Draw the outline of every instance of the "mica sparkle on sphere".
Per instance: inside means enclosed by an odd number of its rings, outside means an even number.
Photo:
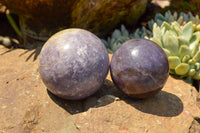
[[[108,54],[104,45],[99,38],[90,32],[82,29],[78,29],[72,28],[74,29],[69,29],[61,31],[50,37],[43,47],[40,54],[39,61],[39,72],[42,80],[50,92],[62,98],[72,100],[77,100],[85,98],[93,94],[100,88],[104,81],[107,75],[109,68],[109,59]]]
[[[145,98],[153,95],[160,91],[163,87],[167,80],[169,75],[169,66],[167,57],[165,53],[160,46],[155,43],[152,41],[145,39],[134,39],[127,41],[120,46],[115,52],[112,57],[110,69],[111,69],[111,75],[112,79],[115,84],[120,90],[129,96],[135,98]]]

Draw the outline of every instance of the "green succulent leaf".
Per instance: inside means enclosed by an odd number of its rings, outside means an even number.
[[[140,38],[140,35],[136,32],[135,32],[132,38]]]
[[[159,26],[155,23],[154,22],[153,29],[153,36],[156,37],[160,40],[161,40],[161,30]]]
[[[188,62],[188,64],[193,65],[197,62],[192,59],[189,59]]]
[[[179,47],[179,45],[177,37],[170,32],[168,31],[167,30],[163,37],[163,44],[164,48],[168,49],[171,53],[173,55],[178,55]]]
[[[155,35],[152,39],[152,41],[153,41],[159,45],[159,46],[163,47],[162,44],[163,43],[159,40],[161,39],[158,39]]]
[[[109,36],[107,41],[109,45],[111,42],[111,38]]]
[[[184,25],[183,30],[183,38],[184,38],[188,41],[191,39],[193,31],[194,31],[193,27],[193,23],[191,21],[189,22],[188,23]]]
[[[112,39],[116,39],[120,37],[121,36],[123,35],[121,34],[120,30],[116,29],[112,34]]]
[[[157,26],[161,26],[163,22],[164,21],[159,19],[157,21],[156,19],[156,23],[159,25]]]
[[[121,44],[117,42],[116,42],[112,44],[111,48],[114,53]]]
[[[146,34],[146,29],[143,25],[142,28],[143,29],[141,29],[143,33],[145,32]]]
[[[177,38],[179,42],[179,45],[189,45],[189,42],[184,38],[182,37],[184,36],[178,36]]]
[[[197,31],[192,34],[197,37],[195,38],[199,40],[200,40],[200,31]]]
[[[190,57],[190,55],[185,55],[182,60],[183,63],[185,63],[189,61]]]
[[[190,48],[191,55],[194,56],[198,50],[199,46],[199,38],[198,40],[196,36],[193,36],[190,42],[189,48]]]
[[[171,26],[172,26],[172,29],[177,35],[178,36],[183,34],[181,28],[180,29],[180,24],[179,23],[175,21],[176,22],[173,22]]]
[[[197,16],[196,14],[194,22],[195,24],[199,24],[199,20],[200,21],[198,14]]]
[[[112,46],[116,41],[115,37],[114,39],[113,37],[110,42],[110,46],[112,49]]]
[[[181,60],[185,55],[190,55],[190,50],[188,46],[186,45],[181,45],[179,51],[179,56]]]
[[[113,51],[111,49],[107,48],[108,53],[113,54]]]
[[[166,21],[166,19],[161,13],[157,13],[155,17],[155,20],[159,20]]]
[[[195,69],[198,70],[200,69],[200,63],[198,62],[196,63],[195,64]]]
[[[191,64],[187,63],[190,65],[190,69],[195,69],[195,64]]]
[[[196,62],[200,62],[200,51],[198,51],[192,59],[193,60]]]
[[[152,18],[149,22],[148,20],[148,26],[151,31],[153,30],[153,26],[155,22],[154,21]]]
[[[192,77],[193,75],[194,77],[195,72],[196,74],[195,69],[190,69],[188,72],[188,76]]]
[[[178,16],[177,12],[174,12],[173,16],[174,20],[175,21],[176,21]]]
[[[129,36],[129,32],[127,30],[124,25],[121,25],[122,36]]]
[[[180,15],[181,16],[183,17],[183,21],[187,21],[188,19],[187,15],[185,13],[181,12]]]
[[[168,11],[166,12],[165,13],[165,17],[168,22],[171,15],[171,13],[172,12]]]
[[[168,57],[169,65],[170,70],[171,69],[175,69],[181,62],[179,58],[180,57],[174,56],[170,56]]]
[[[101,40],[106,47],[107,49],[109,46],[109,45],[107,41],[103,39],[101,39]]]
[[[148,36],[146,30],[146,29],[143,25],[142,30],[142,32],[141,37],[144,38],[146,36]]]
[[[170,16],[168,20],[169,23],[170,21],[170,23],[174,21],[174,19],[175,21],[174,16]]]
[[[200,80],[200,70],[196,72],[192,78],[196,80]]]
[[[181,75],[182,75],[182,76],[187,74],[189,70],[190,66],[186,63],[180,63],[180,64],[176,66],[175,70],[176,74]]]
[[[164,48],[163,49],[164,51],[167,56],[167,57],[171,56],[171,55],[170,51]]]
[[[165,28],[164,33],[169,30],[171,30],[171,28],[169,24],[170,23],[164,22],[163,23],[161,26],[161,29]]]
[[[112,38],[111,41],[110,47],[113,52],[115,52],[119,46],[125,42],[126,41],[130,39],[129,37],[125,36],[120,36],[120,37],[116,39]]]
[[[183,16],[180,16],[177,21],[180,25],[183,23]]]

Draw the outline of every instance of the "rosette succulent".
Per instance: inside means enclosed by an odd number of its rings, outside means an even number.
[[[164,21],[160,27],[157,23],[154,23],[153,28],[153,37],[149,39],[155,42],[162,47],[168,57],[170,72],[172,74],[174,74],[185,77],[191,77],[191,78],[196,80],[200,80],[200,34],[199,27],[197,26],[191,21],[182,26],[176,21],[175,21],[170,24]]]
[[[156,23],[157,23],[158,26],[161,26],[163,22],[166,22],[171,23],[175,21],[176,21],[181,25],[183,25],[188,22],[191,21],[195,24],[198,25],[200,22],[199,16],[198,15],[194,16],[191,12],[186,13],[188,14],[181,12],[178,16],[178,13],[176,12],[172,13],[169,11],[168,11],[163,15],[160,13],[156,13],[155,17],[149,21],[148,22],[146,26],[147,27],[143,26],[142,27],[142,28],[135,29],[137,30],[133,33],[132,38],[139,38],[137,37],[144,38],[145,36],[150,37],[154,36],[153,35],[152,31],[153,29],[153,24]],[[200,24],[199,27],[200,29]]]
[[[136,38],[152,37],[153,35],[152,31],[153,29],[153,24],[155,23],[159,26],[160,26],[165,22],[171,23],[175,21],[181,25],[185,25],[187,22],[192,21],[194,25],[195,24],[197,29],[200,29],[200,20],[198,15],[194,16],[191,12],[185,13],[181,12],[179,15],[177,12],[172,13],[169,11],[168,11],[163,15],[160,13],[156,13],[155,17],[146,23],[148,24],[139,28],[137,28],[133,33],[129,33],[123,24],[122,26],[121,24],[121,29],[115,29],[111,36],[107,40],[103,40],[102,38],[102,41],[107,48],[108,52],[111,53],[115,52],[118,47],[123,43],[128,40]]]
[[[108,52],[111,53],[112,53],[117,50],[118,47],[124,42],[131,39],[131,38],[128,31],[123,24],[122,26],[121,24],[121,28],[120,30],[118,29],[114,29],[116,30],[112,33],[111,37],[108,37],[107,41],[103,39],[101,39],[104,44],[106,47]]]

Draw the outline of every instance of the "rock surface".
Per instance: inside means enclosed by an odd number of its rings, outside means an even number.
[[[200,123],[199,125],[200,114],[198,92],[189,84],[182,80],[176,79],[170,76],[162,91],[155,96],[145,100],[137,100],[131,99],[122,94],[113,84],[109,75],[108,76],[106,81],[98,92],[84,100],[80,101],[70,101],[61,99],[48,92],[41,80],[38,73],[38,61],[36,57],[40,50],[39,48],[34,51],[28,51],[21,49],[10,50],[0,45],[0,110],[0,133],[14,133],[25,132],[23,133],[35,132],[39,133],[43,132],[47,133],[51,132],[68,133],[96,133],[109,132],[126,133],[139,132],[153,133],[157,132],[162,133],[200,133]]]

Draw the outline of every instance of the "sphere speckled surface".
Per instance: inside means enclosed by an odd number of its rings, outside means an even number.
[[[111,76],[114,83],[119,89],[130,97],[142,99],[143,98],[149,97],[157,93],[162,89],[168,78],[169,74],[169,67],[168,60],[166,55],[160,46],[153,42],[149,40],[145,39],[132,39],[122,44],[115,52],[112,57],[110,68],[111,70]]]
[[[41,51],[39,59],[39,70],[40,76],[43,82],[46,86],[50,92],[62,98],[72,100],[77,100],[85,98],[93,94],[100,88],[104,81],[108,73],[109,67],[109,59],[108,54],[104,45],[99,38],[90,32],[82,29],[77,29],[69,29],[61,31],[57,33],[47,40]]]

